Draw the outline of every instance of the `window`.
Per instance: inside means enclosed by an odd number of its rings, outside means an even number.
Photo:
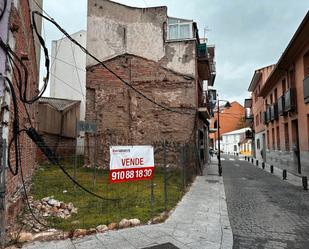
[[[169,18],[168,21],[168,40],[175,40],[188,39],[193,38],[192,26],[192,22],[189,20],[184,20],[172,18]]]
[[[234,145],[234,151],[237,152],[237,145]]]
[[[257,149],[260,149],[260,139],[257,139]]]
[[[273,96],[274,95],[270,94],[270,104],[273,104]]]
[[[284,78],[282,81],[282,94],[284,94],[286,90],[286,81]]]
[[[274,92],[274,102],[276,102],[278,98],[277,93],[277,89],[275,89]]]

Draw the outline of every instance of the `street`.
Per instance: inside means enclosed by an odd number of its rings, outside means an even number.
[[[248,249],[255,248],[272,248],[305,249],[309,248],[309,193],[298,187],[294,186],[267,172],[249,163],[242,158],[224,155],[222,159],[224,182],[229,216],[234,238],[234,248],[244,248]]]

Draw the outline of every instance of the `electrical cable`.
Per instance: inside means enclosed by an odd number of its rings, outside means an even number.
[[[189,115],[194,115],[194,113],[190,112],[183,112],[176,110],[172,109],[169,107],[165,106],[162,104],[158,103],[149,97],[144,94],[144,93],[137,89],[128,82],[126,81],[96,57],[92,54],[84,47],[67,33],[53,18],[48,17],[37,11],[33,11],[32,14],[32,18],[37,35],[40,36],[37,31],[36,26],[35,19],[35,15],[41,16],[44,19],[50,22],[61,32],[73,43],[79,47],[83,52],[93,59],[99,64],[104,67],[104,68],[118,79],[124,84],[141,96],[145,99],[163,109],[171,112],[180,114]]]
[[[0,78],[4,79],[4,81],[8,83],[10,91],[12,97],[13,107],[14,116],[13,121],[13,136],[9,143],[8,147],[8,151],[10,152],[13,144],[14,142],[15,152],[15,168],[14,170],[11,164],[11,156],[9,152],[8,155],[8,167],[13,176],[17,176],[20,164],[19,157],[20,159],[20,151],[18,147],[19,143],[19,125],[18,110],[17,99],[13,85],[10,79],[0,73]]]
[[[7,4],[7,0],[4,0],[3,6],[1,10],[0,17],[0,22],[3,17],[6,10]]]

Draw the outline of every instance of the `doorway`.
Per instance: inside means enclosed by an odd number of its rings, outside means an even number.
[[[297,119],[292,121],[292,140],[293,146],[292,144],[293,153],[293,157],[297,160],[295,160],[297,164],[297,171],[300,175],[301,173],[301,166],[300,155],[299,138],[298,121]]]

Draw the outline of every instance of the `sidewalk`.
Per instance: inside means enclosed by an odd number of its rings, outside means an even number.
[[[198,176],[188,192],[179,203],[171,216],[167,219],[165,223],[154,225],[148,225],[125,229],[87,236],[81,239],[46,242],[36,242],[24,245],[23,249],[37,249],[41,248],[50,249],[54,248],[61,249],[122,249],[152,248],[161,249],[174,249],[178,248],[185,249],[231,249],[233,245],[233,236],[228,217],[223,180],[217,173],[217,163],[213,156],[213,163],[205,168],[204,176]],[[164,246],[165,243],[172,243]]]
[[[288,179],[284,180],[295,186],[303,188],[302,187],[302,177],[300,176],[295,175],[289,172],[287,172],[287,178]],[[274,175],[282,179],[283,175],[283,170],[275,166],[272,167],[274,168],[273,175]],[[262,163],[260,162],[259,161],[257,166],[256,164],[258,160],[256,158],[252,157],[250,157],[250,161],[249,162],[255,166],[256,166],[261,169],[262,169]],[[267,163],[264,163],[264,170],[270,172],[270,167],[271,165]],[[253,164],[251,161],[253,158]]]

